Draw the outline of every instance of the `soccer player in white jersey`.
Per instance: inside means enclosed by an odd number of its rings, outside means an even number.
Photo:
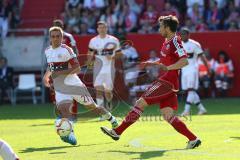
[[[115,118],[104,107],[98,106],[95,103],[84,84],[82,82],[77,75],[80,71],[80,67],[75,55],[72,49],[66,45],[62,44],[63,34],[63,30],[59,27],[50,27],[49,31],[51,46],[45,50],[46,59],[47,57],[48,68],[43,78],[44,83],[46,87],[50,87],[49,79],[51,75],[53,82],[53,86],[55,90],[56,108],[58,114],[58,118],[68,118],[71,122],[73,118],[71,112],[71,107],[73,99],[82,104],[86,106],[86,107],[99,115],[103,116],[103,117],[112,123],[112,128],[117,127],[117,122]],[[63,141],[76,146],[77,142],[73,130],[70,135],[65,137],[60,137]]]
[[[59,19],[55,19],[53,22],[53,26],[55,26],[60,27],[63,31],[63,42],[61,42],[71,47],[76,55],[78,56],[79,52],[78,51],[77,44],[72,34],[68,33],[64,31],[64,25],[63,21]],[[73,99],[72,106],[72,113],[75,119],[76,120],[77,120],[78,106],[77,102],[74,100]],[[54,93],[54,89],[53,86],[50,90],[51,94],[55,97]],[[55,105],[56,101],[57,100],[52,100],[55,102],[53,102]]]
[[[0,158],[1,156],[3,160],[20,160],[16,154],[14,152],[10,145],[5,141],[0,139]]]
[[[181,76],[182,90],[188,91],[187,92],[187,97],[184,112],[183,110],[182,116],[186,116],[190,114],[190,109],[191,105],[196,104],[199,110],[198,115],[204,114],[207,112],[200,100],[200,98],[197,92],[199,86],[198,65],[197,60],[199,56],[202,60],[205,66],[208,68],[208,66],[206,58],[203,53],[201,46],[198,42],[194,40],[189,38],[190,34],[188,28],[182,28],[180,32],[183,47],[186,51],[188,55],[188,60],[189,64],[187,66],[183,67],[181,71],[182,75]]]
[[[94,87],[96,90],[96,101],[98,105],[106,104],[105,105],[105,107],[110,110],[112,109],[112,100],[113,96],[112,92],[113,88],[115,75],[114,60],[117,56],[122,55],[122,52],[121,52],[119,40],[115,37],[108,34],[107,33],[108,28],[106,23],[103,21],[99,21],[97,24],[97,29],[98,35],[92,38],[89,43],[89,49],[88,53],[89,55],[88,63],[89,63],[93,60],[92,59],[95,54],[94,69]],[[106,100],[106,102],[103,101]]]

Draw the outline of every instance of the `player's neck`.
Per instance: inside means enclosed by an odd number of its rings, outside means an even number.
[[[56,46],[52,45],[53,50],[54,49],[55,49],[61,46],[61,44],[59,45],[54,45]]]
[[[102,39],[106,37],[108,35],[106,34],[99,34],[100,38],[102,38]]]
[[[167,40],[168,41],[172,39],[175,35],[175,34],[176,33],[172,32],[168,34],[166,38]]]

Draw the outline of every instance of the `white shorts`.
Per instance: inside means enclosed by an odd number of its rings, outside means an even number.
[[[87,94],[83,95],[79,94],[80,95],[72,94],[68,94],[62,93],[58,91],[55,91],[55,94],[56,104],[59,104],[63,102],[64,101],[71,101],[75,100],[79,103],[85,105],[90,105],[95,103],[91,96],[90,95],[88,91]]]
[[[106,89],[109,90],[113,90],[114,82],[115,75],[111,75],[110,73],[99,73],[94,80],[94,87],[99,86],[103,86],[105,90]]]
[[[186,73],[182,72],[181,80],[181,84],[182,90],[194,89],[197,90],[199,86],[199,80],[198,71],[197,71],[191,70],[193,71],[185,72]]]

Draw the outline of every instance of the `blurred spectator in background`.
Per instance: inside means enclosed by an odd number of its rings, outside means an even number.
[[[11,88],[13,89],[13,68],[9,67],[7,63],[7,59],[5,57],[1,57],[3,58],[0,58],[0,91],[1,89],[0,103],[1,105],[4,101],[4,98],[7,94],[7,90]]]
[[[136,32],[137,30],[136,26],[137,22],[137,16],[134,12],[130,10],[130,8],[128,4],[125,4],[123,7],[123,9],[119,16],[118,17],[118,25],[124,27],[127,32]]]
[[[114,13],[113,9],[109,7],[109,8],[106,9],[106,13],[101,15],[100,20],[100,21],[104,21],[107,22],[108,26],[109,33],[111,33],[111,34],[115,32],[113,31],[115,31],[118,19],[117,20],[117,15],[115,14]]]
[[[214,75],[215,61],[211,56],[210,53],[209,49],[205,49],[204,52],[204,53],[206,57],[207,63],[208,63],[208,68],[207,67],[206,67],[201,59],[202,58],[198,58],[198,62],[199,76],[199,81],[200,89],[204,90],[203,91],[204,97],[208,97],[210,96],[214,97],[214,93],[212,91],[211,95],[209,95],[210,89],[212,89],[214,88],[211,88],[212,76]],[[209,73],[207,72],[209,67]]]
[[[192,21],[190,17],[187,17],[185,23],[185,25],[181,28],[188,28],[190,32],[195,32],[196,31],[195,26]]]
[[[140,20],[140,26],[141,26],[138,32],[139,33],[144,34],[148,33],[152,33],[154,30],[157,31],[157,27],[156,29],[157,24],[158,23],[156,23],[159,16],[158,12],[155,10],[154,6],[150,4],[150,5],[147,6],[147,10],[143,13],[143,15]]]
[[[194,3],[188,10],[187,15],[191,20],[194,25],[197,25],[202,23],[203,14],[201,13],[203,13],[199,3]]]
[[[93,10],[97,8],[103,8],[108,4],[106,2],[108,1],[102,0],[84,0],[83,6],[85,7],[83,8],[87,8]]]
[[[218,54],[218,56],[215,67],[215,85],[217,90],[217,94],[224,97],[227,93],[227,91],[231,85],[232,84],[232,80],[234,76],[233,72],[234,70],[234,68],[231,60],[228,55],[225,51],[220,51]]]
[[[205,20],[208,25],[208,28],[211,30],[216,30],[222,28],[220,23],[223,18],[222,12],[221,11],[218,7],[218,5],[217,1],[212,2],[214,3],[210,3],[210,7],[206,8],[204,12]]]
[[[9,26],[11,22],[12,18],[12,7],[8,0],[4,0],[0,1],[0,29],[1,37],[4,38],[6,37],[8,32]]]
[[[234,28],[239,28],[240,17],[240,13],[238,12],[240,12],[239,7],[237,8],[234,4],[234,2],[230,1],[227,6],[226,11],[225,9],[226,19],[224,23],[225,29],[227,29],[231,28],[230,31],[232,28],[236,29]]]
[[[179,15],[178,10],[174,7],[176,6],[172,6],[170,2],[165,2],[164,8],[161,14],[162,15],[166,16],[169,15],[173,15],[177,17],[179,17]]]

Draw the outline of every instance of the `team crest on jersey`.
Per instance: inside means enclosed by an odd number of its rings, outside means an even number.
[[[170,44],[167,44],[166,46],[166,50],[168,50],[170,48]]]

